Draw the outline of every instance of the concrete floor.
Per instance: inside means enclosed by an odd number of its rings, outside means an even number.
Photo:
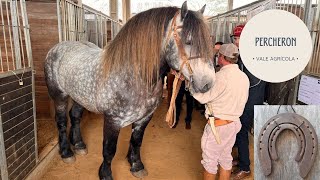
[[[171,179],[178,180],[193,180],[202,179],[202,173],[203,169],[200,162],[201,158],[201,154],[200,141],[204,127],[206,123],[205,119],[198,111],[194,110],[191,130],[184,129],[184,121],[180,121],[176,129],[170,129],[164,120],[168,105],[165,100],[156,111],[153,118],[146,129],[141,151],[142,160],[149,173],[149,175],[143,179],[150,180],[167,180]],[[50,165],[49,171],[40,179],[49,180],[85,180],[98,179],[98,170],[102,160],[102,137],[103,121],[102,116],[90,114],[86,116],[82,131],[84,139],[87,144],[89,153],[85,156],[76,155],[76,162],[73,164],[67,164],[63,163],[60,157],[56,157]],[[131,125],[121,130],[118,141],[117,152],[113,160],[112,165],[113,176],[115,180],[134,180],[138,178],[131,176],[129,164],[125,158],[128,148],[131,132]],[[251,137],[250,150],[252,153],[251,162],[253,162],[253,142]],[[185,107],[181,115],[181,120],[184,120],[185,114]],[[253,179],[253,174],[251,177],[246,179]],[[251,170],[254,169],[252,164]]]

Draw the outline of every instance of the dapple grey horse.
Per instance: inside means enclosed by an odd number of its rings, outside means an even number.
[[[156,8],[137,14],[124,25],[113,41],[102,50],[90,42],[62,42],[54,46],[48,53],[45,63],[45,77],[50,97],[54,100],[55,108],[55,118],[59,133],[59,140],[60,154],[64,162],[73,162],[75,158],[71,146],[77,154],[87,154],[87,149],[80,132],[80,120],[84,109],[104,115],[103,142],[103,161],[100,167],[99,174],[100,179],[112,179],[111,162],[116,152],[117,139],[121,128],[132,124],[132,132],[127,159],[131,166],[130,172],[137,177],[142,177],[148,175],[140,158],[140,149],[145,129],[159,104],[162,96],[162,83],[161,79],[170,68],[181,72],[189,82],[192,89],[196,92],[207,92],[213,85],[213,78],[214,74],[213,65],[209,62],[212,56],[209,32],[202,15],[205,6],[199,11],[188,11],[186,1],[180,9],[175,7]],[[69,97],[75,102],[69,112],[71,127],[68,141],[67,134],[67,101]]]

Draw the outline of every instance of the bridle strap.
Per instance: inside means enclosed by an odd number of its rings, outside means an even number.
[[[179,56],[182,60],[183,61],[179,69],[181,73],[181,71],[184,65],[187,65],[188,70],[191,77],[193,75],[193,71],[188,61],[189,60],[199,58],[199,56],[191,57],[188,58],[188,57],[184,49],[183,45],[181,41],[181,39],[177,31],[177,30],[182,28],[182,26],[177,26],[176,24],[176,20],[178,16],[180,13],[180,11],[177,11],[174,16],[172,20],[171,26],[170,26],[167,38],[166,37],[165,46],[163,47],[167,47],[170,38],[173,31],[173,33],[174,39],[176,43],[178,48]]]

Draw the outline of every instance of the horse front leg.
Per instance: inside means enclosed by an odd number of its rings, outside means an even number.
[[[103,138],[103,162],[100,167],[99,172],[99,176],[101,180],[111,180],[114,178],[112,177],[111,164],[112,160],[116,152],[117,142],[120,130],[120,125],[116,124],[112,118],[106,115],[104,115],[104,119]]]
[[[141,178],[148,175],[148,173],[144,168],[144,166],[141,160],[140,153],[140,149],[142,142],[144,134],[145,129],[150,121],[152,117],[152,113],[151,115],[132,124],[132,128],[133,130],[131,136],[129,150],[127,156],[128,162],[130,163],[131,167],[130,172],[131,170],[132,175],[138,178]]]

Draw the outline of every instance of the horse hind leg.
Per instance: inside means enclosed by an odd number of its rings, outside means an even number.
[[[147,169],[146,171],[141,160],[140,151],[144,134],[145,129],[150,121],[152,117],[152,114],[142,119],[132,124],[132,128],[133,130],[131,136],[129,150],[128,149],[127,159],[131,166],[130,170],[132,174],[132,175],[138,178],[142,178],[148,175]]]
[[[60,150],[59,150],[62,160],[66,163],[71,163],[75,162],[75,157],[73,152],[71,149],[70,144],[67,137],[67,116],[66,116],[68,100],[68,95],[67,97],[57,98],[56,97],[54,101],[55,103],[55,118],[57,125],[59,133],[59,144]]]
[[[74,146],[74,150],[76,154],[82,155],[86,155],[88,151],[87,150],[86,145],[83,140],[81,134],[80,127],[80,123],[84,108],[76,102],[74,102],[74,103],[70,111],[69,110],[69,114],[71,121],[71,125],[69,137],[70,139],[70,143]]]

